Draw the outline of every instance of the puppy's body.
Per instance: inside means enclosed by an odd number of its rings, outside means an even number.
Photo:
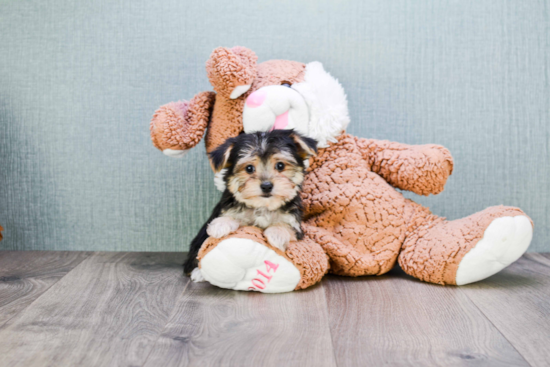
[[[240,226],[255,226],[264,229],[277,224],[286,224],[296,232],[296,236],[299,240],[303,236],[301,227],[302,213],[302,203],[299,195],[287,203],[277,209],[273,210],[264,207],[256,208],[251,208],[241,203],[237,202],[229,208],[222,208],[221,217],[229,217],[239,222]]]
[[[267,240],[271,245],[284,251],[289,241],[303,238],[301,226],[302,216],[302,205],[299,193],[304,177],[305,163],[316,151],[316,141],[302,136],[291,130],[275,130],[268,133],[243,134],[228,140],[209,155],[216,174],[216,185],[224,190],[221,199],[207,222],[201,229],[191,244],[189,256],[184,266],[184,271],[189,274],[197,265],[196,257],[203,242],[209,237],[221,238],[235,231],[241,226],[255,226],[263,229]]]

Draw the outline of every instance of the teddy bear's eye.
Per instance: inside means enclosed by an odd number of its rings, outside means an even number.
[[[246,172],[250,174],[254,173],[255,171],[255,167],[253,165],[249,165],[245,167]]]

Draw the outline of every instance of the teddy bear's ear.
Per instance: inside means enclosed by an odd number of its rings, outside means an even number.
[[[254,52],[244,47],[237,46],[230,49],[221,47],[215,49],[206,64],[207,75],[214,89],[218,94],[234,100],[247,92],[250,87],[257,74],[256,66],[257,58]]]

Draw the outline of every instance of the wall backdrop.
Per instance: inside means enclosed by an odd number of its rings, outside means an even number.
[[[59,0],[0,0],[0,223],[5,229],[0,249],[183,251],[219,199],[202,144],[182,160],[165,157],[151,145],[148,127],[154,109],[172,100],[189,99],[197,92],[211,89],[203,66],[214,47],[242,45],[255,50],[261,61],[280,58],[309,62],[318,59],[346,87],[352,121],[348,131],[359,136],[393,140],[413,144],[436,143],[448,147],[455,157],[455,170],[442,194],[424,199],[408,194],[437,213],[453,220],[498,203],[522,207],[537,225],[530,251],[550,251],[550,1],[513,1],[481,0],[443,1],[315,0],[239,1]]]

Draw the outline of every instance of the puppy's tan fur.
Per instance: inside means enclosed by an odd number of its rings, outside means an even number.
[[[270,135],[265,133],[249,134],[245,137],[235,138],[232,142],[221,147],[214,154],[212,161],[214,169],[222,174],[217,177],[217,186],[224,185],[226,200],[219,217],[211,221],[207,228],[208,235],[217,238],[223,237],[235,231],[241,226],[255,226],[265,230],[264,234],[271,245],[284,251],[289,241],[295,241],[302,235],[301,224],[301,201],[299,194],[304,177],[305,163],[315,152],[315,141],[311,139],[304,141],[300,135],[291,131],[283,132],[278,131]],[[262,189],[262,183],[269,183],[273,186],[268,193]],[[213,162],[217,159],[222,162]]]
[[[276,154],[269,158],[267,162],[263,162],[254,152],[250,152],[244,157],[238,160],[234,173],[228,181],[228,188],[238,201],[243,203],[252,208],[266,208],[272,211],[276,210],[298,194],[302,182],[304,177],[303,170],[291,155],[282,153]],[[270,181],[274,184],[271,197],[264,197],[260,188],[260,184],[265,181]],[[279,173],[274,166],[279,162],[285,163],[285,170]],[[253,174],[248,174],[245,169],[249,165],[253,165],[256,170]]]

